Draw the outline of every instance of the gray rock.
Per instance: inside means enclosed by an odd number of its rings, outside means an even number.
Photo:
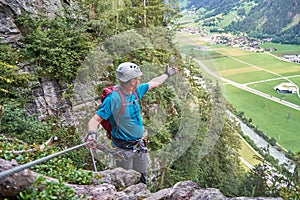
[[[130,186],[136,185],[139,182],[141,175],[140,173],[133,170],[126,170],[122,168],[114,168],[116,169],[102,171],[100,172],[95,173],[99,178],[95,180],[94,179],[94,184],[104,183],[108,183],[114,185],[118,191],[124,190],[126,188]]]
[[[201,188],[199,186],[197,183],[190,181],[183,181],[185,182],[180,182],[176,184],[169,190],[168,199],[189,199],[193,196],[195,191]]]
[[[119,200],[133,200],[144,199],[150,195],[151,194],[149,190],[148,190],[146,185],[142,183],[138,183],[140,184],[130,186],[123,190],[124,191],[118,192],[116,194],[116,198]]]
[[[189,199],[192,200],[226,200],[226,199],[222,193],[217,189],[213,188],[209,188],[205,189],[200,189],[196,191],[195,192],[191,198]]]
[[[58,9],[62,8],[61,1],[47,0],[13,0],[15,1],[7,0],[0,0],[0,11],[1,9],[0,18],[0,38],[5,42],[16,43],[21,35],[20,27],[15,23],[15,18],[21,15],[23,10],[35,14],[40,13],[46,16],[53,16]]]
[[[226,198],[218,189],[210,188],[205,189],[200,188],[198,184],[192,181],[185,181],[179,182],[170,188],[166,188],[154,193],[152,193],[148,190],[146,185],[142,183],[138,183],[140,178],[140,173],[133,170],[127,170],[120,168],[115,168],[115,169],[98,172],[94,172],[94,179],[91,185],[78,185],[65,183],[67,184],[64,184],[74,189],[78,196],[84,196],[88,199],[99,200],[138,200],[142,199],[149,200],[221,200],[283,200],[280,198],[258,197],[244,197]],[[30,187],[36,178],[36,177],[41,175],[27,169],[13,174],[0,180],[0,197],[14,197],[17,195],[27,187]],[[15,160],[9,161],[0,158],[0,172],[16,167],[18,164]],[[57,181],[57,180],[46,176],[47,181]],[[42,189],[43,185],[40,186]]]

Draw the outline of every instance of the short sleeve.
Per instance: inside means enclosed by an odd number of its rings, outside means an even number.
[[[142,83],[144,84],[139,84],[136,90],[137,96],[138,94],[139,99],[141,99],[146,92],[147,92],[149,88],[149,84],[147,83]]]
[[[111,106],[111,96],[113,95],[108,95],[104,100],[100,107],[97,111],[96,114],[102,118],[103,119],[107,120],[112,114],[111,109],[112,111]]]

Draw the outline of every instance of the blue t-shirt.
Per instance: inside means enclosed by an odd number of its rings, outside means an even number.
[[[114,91],[106,97],[100,107],[96,113],[99,116],[103,119],[109,119],[112,126],[112,130],[111,133],[112,137],[122,140],[131,141],[140,139],[143,135],[144,129],[142,124],[141,109],[139,103],[136,98],[136,97],[133,93],[130,95],[124,95],[126,102],[124,106],[124,110],[123,114],[119,115],[119,113],[121,106],[121,99],[119,95],[116,91]],[[147,83],[139,84],[136,91],[139,101],[148,90],[149,86]]]

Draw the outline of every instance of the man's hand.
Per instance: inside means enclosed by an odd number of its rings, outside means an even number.
[[[85,142],[89,142],[90,143],[86,145],[88,146],[86,147],[91,148],[95,149],[96,147],[96,138],[97,140],[96,133],[93,131],[89,131],[89,132],[85,138]]]
[[[168,76],[168,77],[173,76],[178,73],[178,69],[174,67],[169,67],[169,66],[167,63],[165,74],[169,75]]]
[[[173,76],[178,73],[178,69],[175,67],[169,67],[169,65],[166,66],[166,71],[161,75],[152,79],[148,82],[149,86],[148,90],[150,90],[159,86],[165,81],[168,77]],[[167,74],[167,78],[166,76]]]

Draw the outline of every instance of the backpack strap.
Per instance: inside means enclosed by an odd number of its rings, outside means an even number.
[[[123,114],[124,112],[125,107],[126,105],[126,101],[125,97],[123,93],[118,86],[115,90],[118,94],[121,100],[121,107],[119,112],[119,116]],[[137,91],[133,91],[133,95],[134,93],[136,100],[135,98],[134,102],[139,101],[139,98],[136,92]]]
[[[125,107],[126,103],[125,97],[121,90],[119,90],[121,89],[117,87],[115,90],[118,94],[121,100],[121,107],[119,112],[119,116],[123,114],[124,112]]]
[[[124,112],[126,104],[126,101],[125,96],[122,92],[118,86],[115,90],[118,94],[121,100],[121,107],[118,114],[117,119],[115,119],[116,127],[116,133],[118,133],[118,123],[121,116]]]
[[[139,98],[135,90],[133,92],[134,96],[135,94],[136,100],[134,100],[134,102],[139,101]]]
[[[121,100],[121,107],[119,112],[118,115],[117,119],[115,121],[117,126],[116,127],[116,132],[118,132],[118,122],[121,116],[124,112],[126,104],[126,101],[125,96],[122,91],[121,91],[119,87],[116,87],[115,90],[118,94]],[[133,103],[139,100],[139,98],[135,90],[134,92],[133,92],[136,98]]]

